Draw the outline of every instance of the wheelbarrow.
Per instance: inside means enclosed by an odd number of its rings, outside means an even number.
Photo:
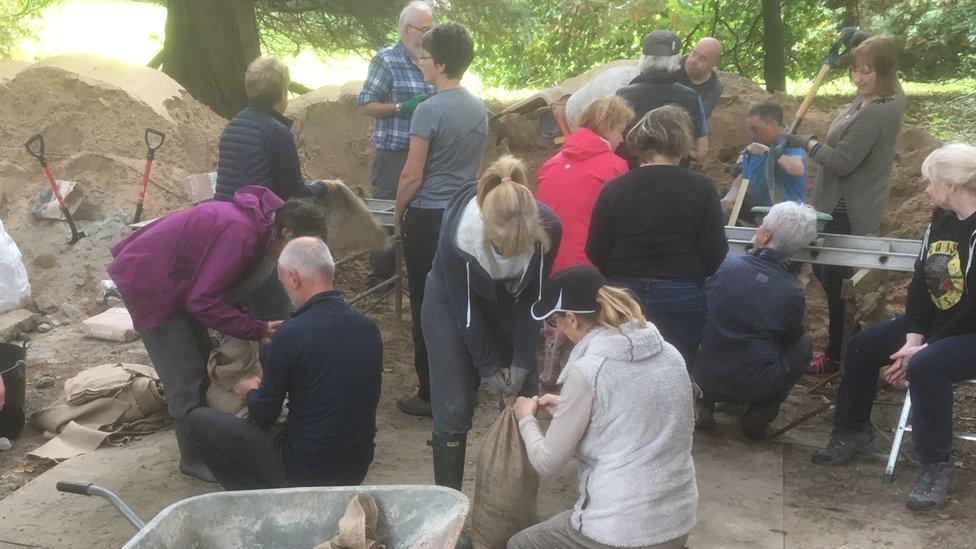
[[[211,548],[294,547],[311,549],[333,537],[349,502],[356,494],[365,493],[374,499],[379,510],[377,538],[389,548],[453,548],[462,528],[469,508],[467,496],[450,488],[421,485],[292,488],[211,493],[184,499],[165,508],[146,524],[114,493],[96,485],[61,481],[56,488],[62,492],[101,497],[107,500],[139,530],[123,548],[175,548],[204,547]]]

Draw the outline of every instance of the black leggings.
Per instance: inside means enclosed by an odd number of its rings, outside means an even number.
[[[421,324],[421,312],[427,275],[431,268],[438,241],[444,209],[426,209],[407,207],[403,221],[403,250],[408,282],[412,323],[412,333],[414,345],[414,365],[419,384],[418,395],[422,400],[430,401],[430,382],[427,352]]]
[[[941,338],[915,354],[909,361],[907,376],[912,403],[912,435],[919,458],[924,463],[948,462],[952,443],[953,395],[953,382],[976,378],[976,333]],[[864,330],[850,339],[844,361],[844,376],[838,392],[835,426],[839,432],[858,432],[870,428],[870,417],[877,390],[879,369],[891,363],[890,356],[904,345],[908,324],[903,315]]]
[[[853,270],[849,267],[813,264],[812,268],[815,275],[825,292],[828,308],[828,342],[825,352],[831,359],[838,360],[842,357],[842,346],[845,312],[845,304],[842,294],[843,280],[853,277]],[[851,231],[847,210],[839,211],[835,209],[832,214],[833,219],[825,225],[823,232],[831,234],[850,235]]]

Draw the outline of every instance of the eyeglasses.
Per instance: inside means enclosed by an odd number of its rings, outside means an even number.
[[[418,31],[423,34],[424,33],[428,32],[433,27],[427,26],[423,27],[419,27],[409,24],[406,25],[406,26],[413,29]]]
[[[869,75],[875,72],[873,68],[865,66],[861,67],[854,67],[850,68],[849,72],[852,77],[855,74],[859,74],[863,76]]]
[[[549,327],[556,328],[557,326],[557,318],[564,313],[557,312],[545,318],[545,322]]]

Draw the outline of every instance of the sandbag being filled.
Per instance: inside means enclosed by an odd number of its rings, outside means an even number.
[[[540,478],[529,461],[518,427],[518,422],[511,407],[507,407],[499,416],[485,434],[478,454],[475,490],[471,525],[472,541],[476,547],[488,549],[504,548],[509,538],[518,532],[537,523],[536,501]]]

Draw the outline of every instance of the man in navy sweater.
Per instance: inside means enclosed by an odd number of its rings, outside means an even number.
[[[244,378],[235,389],[247,404],[250,420],[208,408],[197,408],[189,414],[190,438],[224,489],[233,490],[297,486],[355,485],[362,483],[374,454],[375,416],[381,390],[382,342],[378,326],[348,305],[340,293],[333,289],[335,263],[327,246],[315,237],[301,237],[289,242],[278,259],[278,277],[297,310],[290,319],[279,325],[272,336],[263,378]],[[288,400],[288,422],[281,428],[275,427],[286,396]]]

